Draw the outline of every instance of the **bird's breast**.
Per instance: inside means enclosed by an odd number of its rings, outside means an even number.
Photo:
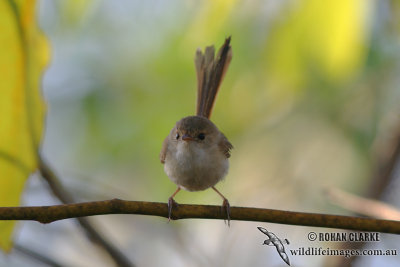
[[[200,146],[202,144],[182,142],[183,143],[178,143],[175,150],[171,150],[166,159],[164,166],[165,171],[171,180],[188,191],[195,191],[204,190],[214,185],[224,178],[228,170],[229,166],[228,160],[219,149],[217,146],[213,146],[204,148]]]

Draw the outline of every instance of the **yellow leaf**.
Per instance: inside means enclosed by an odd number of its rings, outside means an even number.
[[[344,80],[354,74],[364,62],[366,55],[366,42],[368,38],[369,16],[371,9],[371,1],[357,0],[329,0],[325,1],[315,0],[304,0],[297,3],[287,17],[282,18],[281,22],[274,30],[269,38],[266,50],[269,64],[268,69],[279,80],[283,81],[292,88],[300,88],[310,76],[307,72],[311,69],[316,70],[327,79],[339,81]]]
[[[2,75],[0,81],[0,206],[18,206],[26,179],[37,168],[38,160],[37,155],[43,128],[44,104],[40,92],[40,76],[48,60],[48,50],[47,43],[37,26],[35,18],[35,1],[0,1],[0,71]],[[1,221],[0,226],[0,247],[7,252],[12,246],[11,236],[15,222]]]

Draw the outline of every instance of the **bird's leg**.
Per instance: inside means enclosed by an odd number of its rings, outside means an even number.
[[[170,222],[172,213],[172,210],[173,206],[177,206],[178,205],[176,201],[173,199],[177,193],[182,189],[178,186],[177,190],[174,192],[168,200],[168,222]]]
[[[226,215],[225,224],[227,219],[228,223],[228,226],[230,226],[230,205],[228,200],[213,186],[212,189],[218,193],[223,199],[223,203],[221,209],[222,207],[222,214],[225,210],[226,211]]]

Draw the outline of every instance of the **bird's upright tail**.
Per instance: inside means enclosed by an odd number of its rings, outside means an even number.
[[[197,106],[196,115],[210,118],[215,99],[222,81],[232,58],[232,51],[230,43],[231,37],[227,37],[225,42],[219,50],[215,58],[214,59],[215,51],[214,46],[207,46],[204,53],[199,49],[196,51],[195,64],[196,68],[198,85],[197,96]]]

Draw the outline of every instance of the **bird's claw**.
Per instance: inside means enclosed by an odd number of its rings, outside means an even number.
[[[168,223],[170,222],[172,214],[172,209],[175,205],[176,208],[178,205],[178,204],[171,196],[168,200]]]
[[[221,212],[223,216],[225,211],[226,213],[226,219],[224,219],[225,225],[227,220],[228,224],[228,227],[230,227],[230,206],[229,201],[225,198],[224,197],[223,203],[221,208]]]

